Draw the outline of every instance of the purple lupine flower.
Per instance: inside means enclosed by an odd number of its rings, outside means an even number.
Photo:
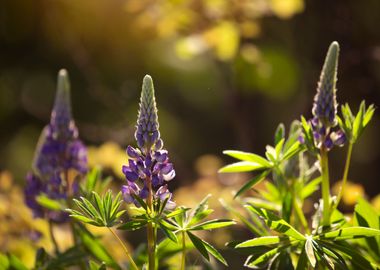
[[[138,206],[132,195],[137,195],[144,200],[149,196],[150,189],[157,194],[155,196],[152,192],[153,199],[162,200],[163,196],[171,196],[166,183],[175,177],[175,171],[173,165],[169,160],[168,151],[163,149],[163,142],[160,136],[158,118],[152,78],[148,74],[144,78],[143,83],[136,129],[135,138],[137,143],[138,149],[128,146],[126,151],[129,158],[128,164],[122,166],[122,171],[127,181],[127,185],[123,186],[122,191],[125,201],[128,203],[134,202]],[[175,203],[168,199],[167,207],[175,207]],[[137,186],[138,182],[141,187]]]
[[[332,129],[337,126],[337,111],[336,90],[337,72],[339,49],[339,45],[337,42],[333,42],[329,47],[322,70],[316,93],[312,110],[313,117],[309,122],[312,128],[315,145],[318,149],[323,147],[329,151],[334,145],[342,146],[345,142],[345,136],[342,130],[333,131]],[[304,143],[302,139],[299,142]]]
[[[35,198],[43,193],[51,199],[65,200],[69,195],[78,192],[78,182],[67,179],[68,171],[74,170],[80,174],[87,173],[87,152],[85,146],[78,138],[78,131],[71,114],[70,90],[68,76],[66,70],[60,70],[58,77],[58,83],[56,96],[51,116],[50,123],[43,129],[37,146],[33,164],[32,172],[28,173],[25,191],[25,201],[28,207],[32,209],[34,217],[46,217],[55,222],[65,222],[68,218],[67,212],[59,211],[49,211],[40,206]]]

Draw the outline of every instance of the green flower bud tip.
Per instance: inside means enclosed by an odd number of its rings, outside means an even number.
[[[148,75],[146,75],[143,80],[142,91],[141,93],[140,104],[137,123],[137,129],[135,135],[136,140],[138,145],[140,149],[146,148],[148,149],[160,140],[158,117],[157,112],[157,108],[155,99],[153,82],[152,78]]]
[[[336,115],[337,111],[336,90],[337,73],[339,50],[339,44],[335,41],[330,45],[323,67],[317,89],[317,93],[314,99],[314,103],[312,111],[314,117],[318,119],[326,128],[331,126],[335,126],[337,123]]]

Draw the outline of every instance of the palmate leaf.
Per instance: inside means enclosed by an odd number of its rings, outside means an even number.
[[[190,232],[188,230],[187,234],[191,241],[204,258],[209,261],[210,260],[209,255],[210,254],[214,257],[219,261],[225,265],[228,266],[227,262],[225,260],[221,254],[211,245],[205,241],[196,236]]]
[[[214,210],[208,209],[208,201],[211,196],[211,194],[209,194],[191,211],[187,217],[188,220],[187,221],[188,226],[190,226],[194,224],[208,216]],[[181,223],[180,226],[182,226]]]
[[[171,240],[176,243],[178,242],[177,236],[175,234],[172,230],[173,228],[169,226],[167,222],[164,222],[163,220],[159,222],[159,227],[165,235],[165,236]]]
[[[282,234],[284,234],[295,239],[300,240],[305,240],[306,238],[286,221],[280,218],[270,211],[261,208],[257,208],[249,204],[246,208],[251,211],[263,218],[268,227]]]
[[[81,200],[73,199],[79,210],[67,209],[68,212],[70,212],[70,216],[82,222],[90,224],[95,226],[102,227],[111,227],[118,223],[118,220],[125,210],[119,210],[122,201],[121,198],[121,193],[120,191],[114,199],[112,197],[112,192],[109,190],[104,196],[100,197],[97,193],[93,191],[90,199],[85,198],[81,196]]]
[[[369,260],[359,253],[356,249],[352,248],[352,246],[344,242],[338,242],[340,241],[332,242],[322,241],[323,245],[329,248],[330,250],[334,250],[339,252],[343,254],[347,259],[354,267],[353,269],[362,270],[378,269],[380,266],[376,264],[376,263]]]
[[[365,101],[362,101],[360,105],[359,110],[356,116],[353,115],[350,108],[348,104],[341,105],[342,116],[343,114],[343,119],[339,118],[338,119],[339,126],[343,129],[350,143],[355,143],[361,135],[373,116],[375,111],[375,108],[373,104],[366,108]]]

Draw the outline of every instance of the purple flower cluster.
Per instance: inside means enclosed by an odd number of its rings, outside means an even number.
[[[83,174],[87,172],[87,152],[85,146],[78,138],[78,131],[72,118],[71,111],[69,84],[66,70],[61,70],[58,75],[58,83],[57,92],[50,122],[43,130],[38,143],[33,163],[33,167],[32,171],[28,173],[26,178],[25,197],[25,201],[28,207],[32,209],[34,217],[46,217],[52,221],[57,222],[65,222],[69,216],[65,212],[48,210],[39,205],[35,198],[43,193],[51,199],[67,199],[68,195],[75,194],[78,190],[78,183],[73,179],[69,179],[69,171],[75,171],[76,173]]]
[[[128,164],[122,167],[122,171],[126,178],[127,184],[122,187],[122,191],[124,199],[127,203],[134,203],[139,206],[138,202],[134,199],[133,195],[137,195],[142,199],[147,199],[151,191],[154,200],[163,200],[168,199],[166,208],[175,208],[175,203],[171,201],[172,194],[169,191],[166,183],[175,177],[175,171],[172,163],[169,162],[168,151],[162,149],[163,143],[160,137],[156,103],[155,100],[153,82],[150,76],[144,76],[140,103],[140,107],[139,111],[135,136],[138,145],[138,149],[127,146]],[[141,185],[136,184],[139,179],[141,181]]]
[[[332,131],[330,127],[326,127],[320,122],[318,118],[314,118],[310,121],[313,132],[315,144],[317,148],[325,147],[327,150],[331,150],[331,149],[334,145],[338,146],[342,146],[344,145],[346,141],[346,137],[344,133],[340,128],[336,131]]]
[[[314,117],[309,121],[313,131],[315,146],[318,148],[324,147],[329,151],[334,145],[343,146],[347,138],[342,130],[333,131],[332,129],[337,125],[337,111],[336,90],[337,72],[339,49],[339,45],[337,42],[333,42],[330,46],[323,66],[318,85],[317,92],[315,96],[312,112]],[[303,142],[304,138],[301,138],[301,142]]]

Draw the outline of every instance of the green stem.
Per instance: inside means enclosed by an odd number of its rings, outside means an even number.
[[[348,147],[348,149],[346,159],[343,176],[341,186],[338,195],[335,205],[334,210],[337,208],[341,200],[344,193],[345,186],[347,182],[348,174],[351,160],[353,145],[351,142]]]
[[[147,225],[147,232],[148,252],[148,262],[149,270],[155,270],[155,239],[154,232],[153,223],[151,220]],[[149,192],[148,196],[147,201],[148,210],[150,215],[153,213],[152,196],[153,196],[152,191],[152,187],[150,181],[150,179],[148,179],[148,186]]]
[[[328,160],[327,149],[323,146],[322,146],[320,154],[321,173],[322,181],[322,192],[323,206],[322,225],[325,226],[329,226],[330,222],[330,186],[329,175]]]
[[[182,255],[181,266],[181,270],[185,270],[186,262],[185,264],[186,260],[186,244],[185,233],[186,232],[182,231]]]
[[[127,248],[123,242],[120,238],[112,229],[113,228],[107,227],[109,230],[118,241],[122,247],[132,267],[132,269],[139,270],[139,269],[134,261]]]
[[[54,251],[57,256],[60,253],[58,244],[54,235],[53,229],[53,225],[51,221],[49,220],[48,224],[49,226],[49,231],[50,237],[54,247]]]
[[[293,206],[299,220],[304,228],[304,229],[307,234],[311,234],[310,233],[308,226],[308,223],[305,216],[303,211],[298,203],[297,199],[294,196],[293,199]]]

